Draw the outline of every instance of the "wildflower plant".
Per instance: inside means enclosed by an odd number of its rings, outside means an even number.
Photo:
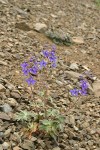
[[[57,63],[56,48],[54,44],[52,47],[46,47],[41,53],[40,58],[36,58],[35,56],[32,56],[29,60],[22,63],[21,66],[24,77],[25,75],[25,80],[27,83],[31,88],[31,95],[30,104],[33,108],[33,110],[31,113],[26,111],[22,111],[18,113],[17,112],[16,119],[19,121],[23,121],[27,122],[27,127],[28,125],[29,130],[34,128],[33,132],[35,132],[39,131],[49,135],[53,137],[53,139],[56,139],[57,134],[58,136],[59,131],[62,131],[63,127],[64,118],[57,109],[53,108],[52,107],[48,105],[48,100],[50,103],[50,99],[53,99],[50,97],[49,86],[49,85],[47,81],[48,78],[51,77],[50,73],[52,73],[52,70],[57,67]],[[37,92],[37,99],[35,99],[34,94],[35,89]],[[39,96],[40,101],[36,100],[38,99]],[[46,49],[48,48],[48,50]]]
[[[83,77],[80,77],[80,83],[79,81],[80,88],[79,89],[77,88],[71,89],[70,92],[72,96],[74,96],[83,95],[83,96],[87,95],[88,91],[88,87],[89,85],[86,79],[83,79]]]

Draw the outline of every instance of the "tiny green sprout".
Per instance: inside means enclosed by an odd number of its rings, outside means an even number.
[[[26,110],[21,110],[18,114],[17,112],[15,119],[18,121],[23,121],[21,122],[28,121],[31,119],[32,115],[32,113],[31,113]]]

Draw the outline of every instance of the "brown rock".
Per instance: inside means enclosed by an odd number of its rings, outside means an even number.
[[[18,22],[20,23],[16,23],[15,26],[17,28],[24,31],[30,31],[31,30],[29,26],[24,22]]]
[[[74,43],[79,44],[83,44],[84,43],[84,39],[81,37],[73,37],[72,40]]]
[[[11,119],[6,113],[2,112],[0,112],[0,119],[4,120],[8,120],[9,121]]]
[[[18,91],[12,91],[11,93],[11,97],[15,98],[16,99],[22,98],[21,97]]]
[[[93,84],[93,90],[96,97],[100,97],[100,80],[96,80]]]
[[[6,89],[1,83],[0,86],[0,92],[4,92]]]

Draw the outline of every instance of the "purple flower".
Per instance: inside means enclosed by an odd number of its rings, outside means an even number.
[[[52,63],[51,67],[54,68],[57,66],[56,62]]]
[[[79,90],[79,93],[84,96],[87,95],[87,90]]]
[[[50,63],[51,62],[55,62],[57,58],[55,57],[57,56],[49,56]]]
[[[87,81],[83,80],[80,81],[80,85],[82,89],[82,90],[87,89],[88,89],[88,85]]]
[[[36,79],[35,81],[32,77],[28,77],[30,78],[26,79],[26,81],[28,84],[29,85],[34,85],[36,83]]]
[[[55,56],[55,51],[53,49],[50,53],[51,56]]]
[[[25,62],[21,64],[23,74],[26,75],[28,75],[29,71],[30,70],[26,67],[28,67],[28,63],[26,62]]]
[[[38,71],[38,70],[37,66],[32,66],[34,67],[30,68],[30,73],[33,73],[31,74],[36,75]]]
[[[46,61],[42,60],[41,62],[40,60],[39,66],[40,64],[40,69],[43,69],[41,68],[46,67],[47,63]]]
[[[49,56],[49,51],[45,50],[43,51],[42,52],[44,56],[44,57],[48,58]]]
[[[71,95],[74,96],[78,96],[79,92],[79,90],[75,88],[71,90],[70,91]]]
[[[21,64],[22,69],[23,69],[27,68],[28,64],[29,63],[25,62]]]
[[[29,69],[25,68],[23,68],[22,71],[25,76],[27,76],[29,72]]]

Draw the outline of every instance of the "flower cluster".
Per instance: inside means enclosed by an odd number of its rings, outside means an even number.
[[[78,96],[79,94],[82,95],[87,95],[88,83],[86,80],[82,79],[80,81],[80,89],[75,88],[71,90],[70,91],[71,95],[74,96]]]
[[[52,46],[52,50],[51,51],[45,50],[42,52],[44,57],[48,59],[51,63],[52,68],[53,67],[56,67],[57,62],[57,58],[55,54],[56,47],[54,46],[56,45]]]
[[[36,81],[33,77],[35,77],[38,73],[38,72],[44,68],[46,68],[49,63],[51,66],[52,67],[56,67],[57,62],[57,58],[55,53],[56,47],[54,46],[53,45],[50,51],[48,50],[44,50],[43,49],[42,54],[44,58],[40,61],[37,61],[37,60],[34,56],[30,58],[29,62],[23,62],[21,65],[23,74],[28,77],[26,80],[26,81],[28,84],[29,85],[33,85],[37,82]]]

